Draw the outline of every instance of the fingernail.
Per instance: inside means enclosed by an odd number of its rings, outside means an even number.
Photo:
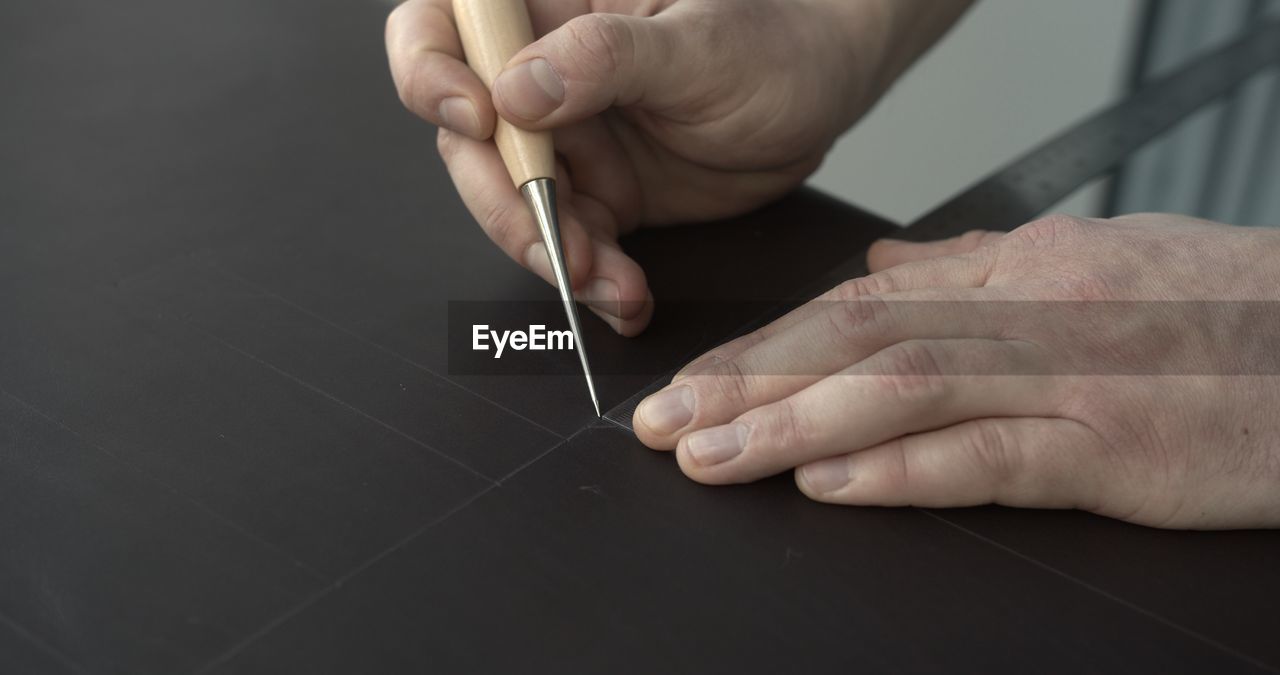
[[[639,411],[641,419],[650,429],[659,434],[670,434],[684,427],[692,420],[694,400],[692,389],[686,386],[666,390],[650,397],[642,402]]]
[[[526,267],[544,279],[554,284],[555,278],[548,255],[545,244],[538,242],[529,246],[524,256],[524,263]]]
[[[538,120],[548,115],[562,104],[565,94],[564,84],[560,77],[545,59],[538,58],[520,64],[501,74],[494,83],[494,90],[501,99],[509,112],[528,120]]]
[[[480,135],[480,123],[477,112],[471,102],[463,97],[450,97],[443,100],[439,105],[438,114],[444,127],[470,137],[475,138]]]
[[[746,442],[748,430],[744,424],[732,424],[696,432],[688,436],[686,443],[689,454],[698,465],[705,467],[723,463],[741,454]]]
[[[605,313],[620,318],[620,293],[618,285],[611,280],[604,278],[596,278],[587,283],[580,292],[581,299],[591,307]]]
[[[850,480],[849,461],[847,457],[838,457],[817,462],[804,466],[800,471],[801,480],[815,493],[826,494],[837,490],[848,484]]]

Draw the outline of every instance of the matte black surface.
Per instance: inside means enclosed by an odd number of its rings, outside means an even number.
[[[361,409],[290,375],[173,315],[132,316],[135,310],[110,289],[68,293],[27,289],[20,298],[37,297],[37,303],[9,302],[0,295],[0,312],[22,329],[0,335],[0,386],[143,472],[272,543],[315,570],[340,573],[394,542],[413,524],[437,515],[490,482]],[[418,398],[424,416],[444,401]]]
[[[559,436],[531,421],[520,419],[400,355],[381,348],[336,324],[320,318],[255,285],[226,274],[207,260],[183,260],[130,283],[124,295],[138,299],[157,316],[181,322],[205,334],[246,358],[257,361],[291,379],[304,388],[323,392],[359,417],[364,417],[419,446],[426,453],[444,458],[470,474],[493,480],[520,466],[560,440]]]
[[[1253,669],[1215,649],[1075,585],[913,510],[853,510],[812,505],[783,478],[745,487],[714,490],[680,478],[669,455],[646,452],[621,428],[586,429],[546,458],[419,537],[215,669],[220,673],[321,672],[517,672],[542,663],[567,672],[688,673],[727,672],[941,672],[960,667],[969,672],[1120,671],[1138,665],[1152,672],[1249,672]]]
[[[69,660],[102,672],[179,672],[196,666],[233,644],[242,626],[265,621],[287,608],[296,597],[320,585],[316,577],[264,543],[147,477],[8,394],[0,394],[0,506],[2,535],[0,601],[4,614]]]
[[[35,638],[25,631],[4,620],[0,620],[0,672],[11,673],[44,673],[71,674],[77,672],[76,667],[63,659],[47,646],[38,643]]]
[[[1280,664],[1274,645],[1277,536],[1266,532],[1208,535],[1149,531],[1082,515],[986,510],[947,512],[830,508],[804,501],[785,476],[756,486],[712,490],[684,480],[667,455],[648,452],[615,423],[594,420],[579,378],[451,376],[446,352],[447,300],[553,299],[553,290],[507,261],[470,221],[433,153],[433,130],[400,109],[386,73],[381,35],[387,4],[344,0],[68,2],[0,2],[0,149],[0,673],[413,672],[503,668],[533,671],[776,671],[795,666],[883,671],[929,668],[1244,672]],[[593,358],[642,360],[653,372],[602,379],[602,403],[614,409],[665,371],[769,314],[858,270],[862,249],[893,225],[813,192],[803,191],[760,213],[728,223],[641,233],[626,243],[647,268],[660,306],[651,332],[629,342],[588,321]],[[691,316],[679,301],[696,301],[711,309]]]
[[[1267,664],[1280,664],[1280,574],[1280,537],[1252,532],[1167,532],[1074,512],[1042,512],[1035,515],[1035,526],[1029,525],[1028,514],[991,506],[986,508],[933,512],[937,516],[1114,597]]]

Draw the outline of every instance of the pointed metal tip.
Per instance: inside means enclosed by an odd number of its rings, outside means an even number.
[[[603,418],[583,340],[576,304],[572,294],[567,265],[565,259],[557,211],[555,181],[546,177],[529,181],[519,188],[534,216],[547,249],[548,255],[574,339],[591,398],[598,418]]]

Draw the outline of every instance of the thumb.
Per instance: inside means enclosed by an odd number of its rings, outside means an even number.
[[[514,124],[531,129],[547,129],[573,123],[596,114],[612,106],[627,106],[641,103],[661,105],[673,99],[683,79],[675,77],[671,67],[674,36],[664,20],[603,13],[592,13],[576,17],[516,54],[493,84],[494,102],[499,113]]]

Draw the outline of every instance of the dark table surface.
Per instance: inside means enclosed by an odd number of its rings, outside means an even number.
[[[0,673],[394,673],[496,671],[601,672],[1022,670],[1053,671],[1242,672],[1280,669],[1280,535],[1268,532],[1186,533],[1155,531],[1070,512],[835,508],[807,502],[785,476],[740,488],[706,488],[684,479],[669,456],[644,450],[624,428],[593,418],[578,376],[533,377],[450,374],[446,345],[448,300],[552,299],[550,289],[503,258],[468,219],[434,153],[434,131],[399,108],[386,71],[380,33],[388,5],[369,1],[6,0],[0,9],[0,488]],[[626,244],[649,268],[660,309],[650,333],[628,342],[590,320],[587,339],[603,364],[637,358],[666,369],[755,319],[756,300],[794,298],[855,268],[863,248],[893,225],[817,193],[803,192],[740,221],[643,233]],[[603,403],[617,406],[656,377],[634,373],[603,377]],[[729,263],[710,276],[697,265],[715,251]],[[702,301],[711,311],[682,317],[678,300]]]

